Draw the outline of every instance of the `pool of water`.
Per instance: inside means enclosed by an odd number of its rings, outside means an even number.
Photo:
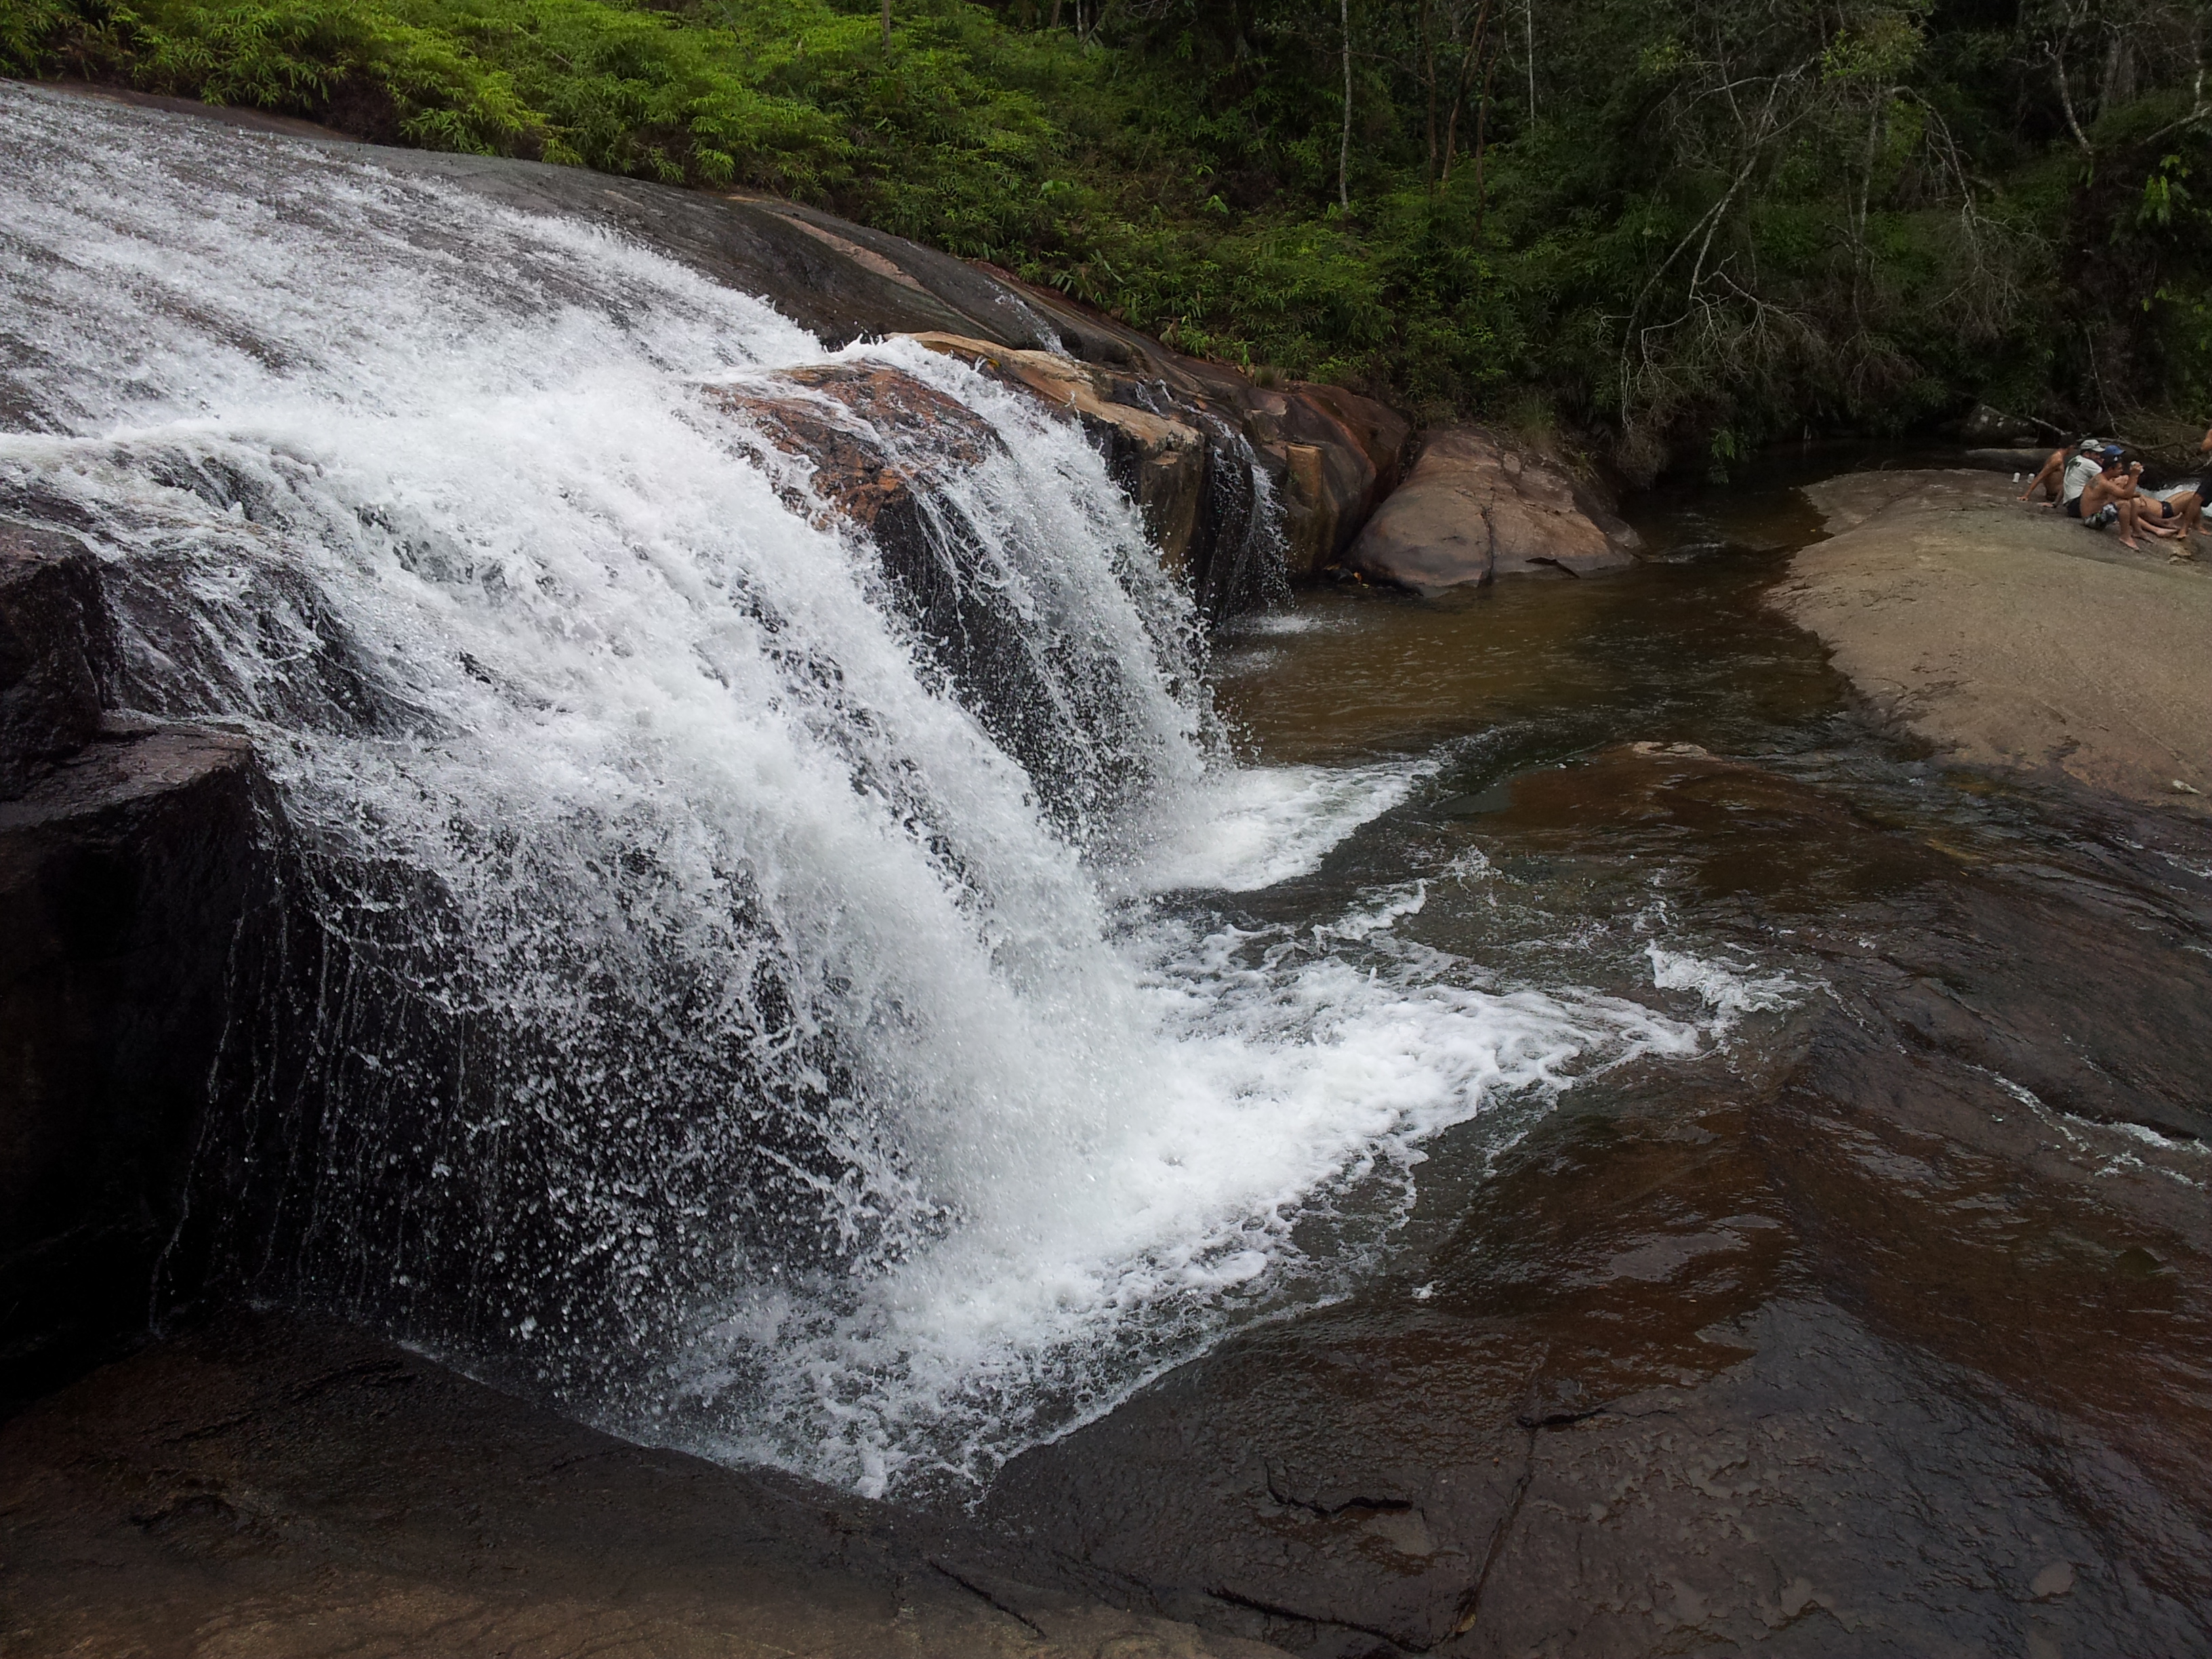
[[[1429,603],[1358,587],[1320,588],[1222,645],[1218,691],[1246,757],[1268,766],[1414,769],[1403,799],[1345,838],[1309,873],[1235,896],[1228,919],[1258,937],[1390,961],[1423,954],[1493,992],[1572,983],[1704,1026],[1698,1054],[1635,1057],[1458,1125],[1301,1225],[1310,1258],[1358,1257],[1360,1271],[1249,1326],[1090,1425],[1014,1461],[983,1502],[988,1511],[1207,1622],[1311,1654],[1514,1651],[1512,1631],[1606,1652],[1674,1651],[1785,1628],[1798,1552],[1821,1595],[1879,1605],[1861,1650],[2073,1650],[2109,1618],[2172,1641],[2212,1603],[2198,1548],[2212,1501],[2211,1204],[2212,840],[2200,826],[2041,782],[1964,771],[1879,725],[1808,636],[1762,603],[1818,521],[1795,484],[1838,463],[1817,455],[1641,507],[1652,557],[1619,577],[1516,580]],[[2037,1550],[2093,1562],[2050,1613],[2005,1576]],[[1329,932],[1364,904],[1389,927],[1352,943]],[[1844,1467],[1835,1436],[1866,1435]]]

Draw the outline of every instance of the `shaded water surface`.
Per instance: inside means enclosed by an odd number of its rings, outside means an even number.
[[[1817,526],[1788,477],[1650,510],[1654,561],[1615,580],[1524,581],[1432,605],[1358,590],[1318,591],[1224,650],[1223,704],[1255,759],[1340,768],[1414,758],[1426,769],[1404,803],[1351,835],[1313,874],[1247,896],[1248,926],[1293,927],[1421,878],[1393,921],[1392,948],[1477,962],[1498,991],[1559,978],[1712,1016],[1724,1035],[1701,1061],[1637,1062],[1434,1139],[1376,1274],[1330,1305],[1248,1329],[1087,1429],[1015,1461],[986,1502],[992,1512],[1146,1586],[1165,1607],[1310,1654],[1733,1651],[2058,1654],[2201,1648],[2212,1608],[2212,1413],[2204,1271],[2212,1249],[2212,839],[2185,821],[1950,769],[1867,721],[1814,641],[1762,609],[1759,596]]]

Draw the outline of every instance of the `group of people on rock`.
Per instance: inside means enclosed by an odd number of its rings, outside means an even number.
[[[2052,452],[2020,499],[2025,501],[2043,490],[2048,503],[2092,528],[2119,527],[2123,545],[2139,550],[2138,534],[2174,542],[2173,559],[2195,559],[2193,538],[2212,516],[2212,477],[2154,489],[2142,486],[2142,462],[2129,460],[2123,446],[2094,436]],[[2212,465],[2212,429],[2199,445],[2200,458]]]

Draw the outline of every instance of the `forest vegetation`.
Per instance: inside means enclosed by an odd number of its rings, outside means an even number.
[[[292,113],[389,142],[538,158],[693,186],[780,191],[1053,286],[1191,351],[1275,374],[1345,381],[1431,419],[1467,415],[1561,432],[1644,478],[1672,464],[1720,470],[1759,443],[1809,433],[1900,431],[1984,401],[2053,424],[2156,432],[2212,403],[2212,118],[2203,0],[0,0],[0,73],[81,78]]]

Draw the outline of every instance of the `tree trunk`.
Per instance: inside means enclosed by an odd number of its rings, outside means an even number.
[[[1349,22],[1349,0],[1340,0],[1344,84],[1344,104],[1340,149],[1339,192],[1340,207],[1348,210],[1348,157],[1352,121],[1352,81]]]
[[[883,50],[887,58],[891,49],[891,0],[882,0],[881,19]]]
[[[1475,160],[1477,200],[1474,229],[1476,243],[1480,246],[1486,207],[1485,171],[1486,116],[1496,73],[1504,55],[1502,38],[1499,48],[1492,53],[1479,97],[1475,143]]]
[[[1533,0],[1524,0],[1528,82],[1528,122],[1532,125],[1536,117],[1536,88],[1534,68],[1534,45]]]
[[[1478,10],[1455,81],[1455,91],[1448,120],[1441,176],[1442,182],[1448,185],[1455,153],[1456,126],[1463,104],[1470,74],[1485,33],[1489,0],[1484,0]]]
[[[1437,180],[1438,145],[1437,96],[1432,11],[1432,0],[1422,0],[1419,20],[1419,46],[1426,105],[1426,184],[1432,192]]]

